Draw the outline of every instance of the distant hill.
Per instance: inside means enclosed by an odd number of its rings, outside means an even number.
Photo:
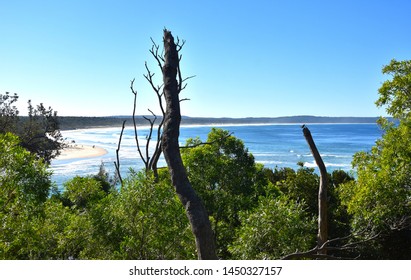
[[[281,124],[288,123],[297,124],[320,123],[375,123],[378,119],[378,117],[329,117],[307,116],[291,116],[270,118],[266,117],[258,118],[207,118],[183,117],[182,123],[185,124]]]
[[[334,123],[376,123],[379,117],[331,117],[309,116],[304,115],[302,116],[292,116],[269,118],[267,117],[257,118],[205,118],[182,116],[182,125],[224,125],[233,124],[237,125],[242,124],[246,125],[249,124],[286,124],[284,123],[297,124]],[[60,120],[60,126],[62,130],[81,129],[99,127],[112,127],[121,126],[124,120],[126,120],[126,125],[129,126],[133,125],[132,116],[118,116],[96,117],[74,117],[64,116],[59,118]],[[136,119],[138,125],[146,125],[149,123],[141,116],[137,116]],[[152,116],[148,116],[147,117],[152,118]],[[160,120],[156,121],[159,123]]]

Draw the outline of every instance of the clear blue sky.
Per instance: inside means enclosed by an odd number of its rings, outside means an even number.
[[[181,67],[185,76],[197,75],[188,84],[183,96],[192,100],[182,102],[182,115],[212,117],[269,117],[299,115],[336,116],[374,116],[385,115],[385,111],[374,106],[381,83],[388,78],[381,74],[381,68],[394,58],[398,60],[411,59],[411,1],[403,0],[287,1],[268,0],[232,1],[212,0],[208,1],[116,0],[25,1],[21,0],[0,0],[0,92],[17,92],[20,97],[19,104],[22,116],[26,114],[26,103],[29,98],[34,104],[43,103],[58,111],[59,115],[76,115],[97,116],[131,114],[133,97],[129,89],[130,80],[136,78],[135,86],[139,93],[138,114],[146,114],[148,108],[158,112],[156,98],[143,77],[145,71],[144,62],[147,61],[158,79],[162,77],[148,50],[151,46],[150,36],[161,45],[163,27],[170,29],[174,36],[186,40]]]

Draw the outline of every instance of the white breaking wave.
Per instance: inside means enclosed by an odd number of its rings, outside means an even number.
[[[351,164],[341,163],[336,163],[324,162],[324,165],[327,167],[336,167],[345,169],[347,168],[351,168]],[[316,168],[317,166],[317,165],[314,160],[314,162],[304,162],[304,166],[307,167],[312,168]]]

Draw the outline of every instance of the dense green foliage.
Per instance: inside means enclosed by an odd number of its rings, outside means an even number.
[[[248,151],[241,140],[234,137],[227,131],[220,129],[212,129],[204,144],[198,139],[188,139],[186,146],[182,151],[183,159],[193,186],[203,200],[209,213],[215,235],[219,257],[224,258],[278,258],[298,250],[305,250],[315,246],[316,226],[316,218],[318,214],[318,195],[319,177],[313,168],[307,168],[302,165],[296,170],[289,168],[285,168],[270,170],[255,162],[253,156]],[[330,216],[335,220],[330,229],[330,235],[334,237],[349,235],[349,228],[345,208],[341,206],[336,190],[341,183],[353,180],[353,178],[343,171],[336,171],[329,175],[332,185],[329,192],[330,210]],[[280,218],[275,215],[281,216],[281,211],[285,215]]]
[[[196,258],[194,241],[185,212],[176,196],[166,173],[161,171],[157,181],[145,172],[132,173],[125,179],[121,188],[108,187],[109,179],[101,169],[98,176],[88,177],[76,177],[66,182],[62,192],[55,192],[49,197],[50,183],[48,174],[37,173],[32,175],[36,179],[45,178],[47,192],[42,193],[41,199],[36,199],[37,212],[24,212],[24,220],[18,225],[15,220],[10,219],[9,239],[20,240],[11,236],[17,226],[27,229],[22,234],[21,240],[28,240],[28,243],[18,243],[22,252],[17,254],[7,241],[6,236],[2,237],[2,257],[8,259],[16,258],[31,259],[192,259]],[[188,172],[194,186],[205,203],[209,212],[218,245],[218,250],[220,258],[277,258],[293,252],[297,249],[304,250],[313,245],[315,238],[315,214],[307,206],[306,197],[292,197],[295,186],[305,189],[313,189],[319,178],[312,169],[302,168],[296,171],[287,169],[268,170],[256,163],[241,141],[226,131],[219,129],[214,129],[209,133],[208,144],[202,145],[196,140],[189,140],[187,144],[195,147],[184,149],[183,153]],[[32,158],[33,165],[41,164],[42,160],[38,160],[14,142],[4,146],[13,146]],[[313,184],[307,188],[304,178]],[[7,142],[11,136],[17,142],[17,137],[8,134]],[[37,186],[38,182],[32,182],[29,186]],[[17,182],[12,186],[16,187],[22,183]],[[261,247],[269,238],[270,242]],[[294,179],[299,184],[291,184]],[[250,229],[257,234],[249,234]],[[265,216],[264,221],[257,217]],[[278,250],[277,245],[283,248]]]
[[[411,119],[411,60],[399,61],[393,60],[382,69],[383,74],[391,75],[393,79],[385,81],[379,90],[380,97],[376,102],[377,107],[386,106],[386,110],[388,114],[397,119],[404,121]]]
[[[255,164],[254,158],[245,148],[242,141],[229,134],[229,132],[219,129],[212,129],[208,136],[207,145],[202,145],[200,139],[188,139],[186,147],[193,147],[182,149],[182,157],[188,173],[190,181],[196,191],[203,200],[210,216],[213,229],[215,234],[219,257],[227,258],[227,246],[234,240],[233,229],[239,225],[239,211],[249,209],[255,206],[264,185],[264,178],[260,176],[262,167]]]
[[[18,96],[0,95],[0,259],[196,259],[194,240],[186,214],[174,191],[167,173],[160,170],[158,178],[146,171],[131,172],[120,187],[105,173],[103,166],[96,176],[75,177],[65,183],[63,190],[57,192],[50,180],[50,173],[47,169],[47,158],[54,156],[31,150],[24,142],[28,139],[8,132],[19,130],[18,112],[14,104]],[[256,162],[241,140],[222,129],[212,129],[205,143],[197,139],[189,139],[181,152],[190,181],[206,206],[213,228],[219,257],[226,259],[277,259],[296,252],[306,251],[316,246],[319,176],[314,169],[301,165],[296,170],[289,168],[268,169]],[[338,240],[332,243],[334,248],[348,243],[355,244],[350,250],[329,251],[333,258],[341,257],[371,259],[411,259],[411,108],[411,61],[392,61],[382,72],[393,76],[381,86],[377,105],[386,107],[388,113],[399,120],[397,124],[382,118],[379,123],[385,134],[370,151],[357,152],[353,159],[356,177],[341,170],[329,174],[328,198],[329,238]],[[25,130],[41,131],[50,124],[48,120],[54,118],[52,111],[40,106],[35,109],[29,106],[29,122],[22,126]]]
[[[383,73],[392,75],[392,79],[385,81],[379,90],[380,96],[376,103],[379,106],[386,106],[387,112],[400,121],[397,125],[383,118],[379,122],[381,127],[384,131],[383,137],[378,140],[370,152],[359,152],[354,156],[353,164],[358,174],[358,179],[354,182],[344,184],[340,191],[342,201],[352,218],[351,222],[353,231],[364,231],[369,234],[380,233],[381,241],[371,250],[365,250],[364,254],[372,258],[411,258],[411,187],[411,102],[411,61],[400,61],[392,60],[390,64],[383,68]]]
[[[0,257],[4,259],[15,259],[38,258],[42,257],[41,252],[37,252],[33,249],[41,240],[41,235],[38,234],[38,230],[42,227],[40,220],[44,214],[44,203],[47,199],[51,187],[50,174],[46,169],[44,162],[35,158],[32,154],[21,147],[18,137],[8,133],[6,134],[0,134],[0,219],[1,223],[0,234]]]
[[[353,225],[357,230],[369,225],[371,230],[377,231],[381,230],[398,229],[402,227],[404,223],[408,222],[411,212],[411,191],[410,187],[411,179],[411,127],[402,123],[396,127],[391,127],[386,130],[382,139],[380,139],[369,153],[361,152],[355,155],[353,163],[358,172],[358,180],[345,185],[345,187],[340,191],[349,213],[353,214]]]
[[[256,208],[251,211],[240,212],[240,218],[242,225],[237,232],[235,241],[230,245],[229,249],[235,259],[278,259],[288,254],[298,251],[305,251],[311,248],[316,237],[315,219],[310,217],[305,210],[305,204],[296,202],[285,195],[278,197],[265,197],[261,199]]]
[[[28,163],[23,171],[29,175],[22,178],[2,165],[0,170],[4,171],[0,200],[2,227],[0,233],[0,259],[192,259],[196,257],[193,237],[184,211],[173,190],[167,182],[156,183],[144,173],[133,173],[125,182],[122,190],[106,192],[98,179],[91,177],[75,177],[67,182],[63,193],[55,192],[49,197],[50,183],[48,175],[42,163],[16,144],[16,137],[8,135],[8,139],[1,139],[2,145],[6,140],[9,146],[16,146],[17,151],[7,149],[8,154],[13,151],[16,163],[21,165],[20,159]],[[40,179],[44,179],[44,187],[41,189]]]

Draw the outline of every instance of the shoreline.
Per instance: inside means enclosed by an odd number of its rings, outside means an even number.
[[[60,155],[55,158],[55,160],[64,160],[77,159],[90,158],[102,156],[108,153],[106,149],[92,145],[94,146],[78,144],[73,144],[75,145],[70,145],[66,148],[63,149]]]
[[[303,115],[299,116],[267,117],[258,117],[236,118],[224,117],[220,118],[216,117],[192,117],[182,116],[181,122],[181,126],[210,126],[233,125],[267,125],[290,124],[315,124],[319,123],[324,124],[349,124],[372,123],[376,123],[379,118],[378,116],[372,117],[334,117],[320,116]],[[91,117],[78,117],[62,116],[60,130],[71,130],[95,128],[117,127],[121,129],[123,122],[127,121],[126,126],[133,126],[132,116]],[[137,126],[140,127],[144,127],[149,126],[149,123],[144,120],[142,116],[136,116]],[[390,116],[388,119],[393,120]]]
[[[356,123],[352,122],[338,123],[318,122],[296,123],[289,123],[283,122],[285,123],[250,123],[246,124],[240,123],[221,123],[199,124],[181,124],[180,126],[181,128],[200,127],[228,127],[233,126],[231,127],[246,126],[301,126],[302,124],[309,125],[377,125],[377,123],[369,122],[360,122]],[[72,129],[61,129],[62,132],[78,131],[82,130],[105,129],[118,129],[118,131],[121,131],[121,127],[113,126],[94,126],[92,127],[87,127]],[[150,129],[150,125],[144,125],[136,127],[139,129]],[[134,129],[133,125],[126,125],[124,129]]]

